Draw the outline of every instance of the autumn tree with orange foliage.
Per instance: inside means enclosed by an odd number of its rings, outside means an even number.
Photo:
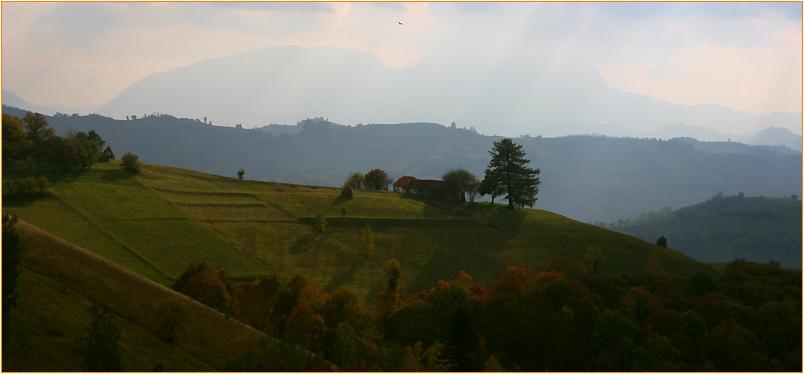
[[[215,269],[206,262],[200,262],[202,263],[190,264],[186,269],[174,283],[172,288],[177,291],[185,294],[225,314],[231,314],[233,307],[232,296],[230,292],[230,287],[226,287],[229,281],[221,271]]]

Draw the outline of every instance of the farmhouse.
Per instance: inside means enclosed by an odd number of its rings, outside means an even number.
[[[458,190],[453,184],[439,180],[433,180],[417,179],[411,176],[401,176],[393,185],[393,191],[417,196],[444,199],[453,199],[458,197]]]

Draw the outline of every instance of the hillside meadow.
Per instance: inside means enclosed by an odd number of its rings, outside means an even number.
[[[315,359],[306,350],[292,347],[164,286],[135,274],[94,254],[24,222],[19,222],[15,227],[23,247],[20,275],[18,281],[19,298],[11,313],[8,344],[4,346],[4,371],[84,371],[81,347],[92,319],[89,308],[95,304],[111,312],[114,324],[120,333],[119,352],[123,369],[130,371],[196,371],[243,370],[250,354],[284,352],[281,358],[273,357],[269,370],[330,370],[329,364]],[[170,313],[175,313],[177,324],[169,324]],[[169,327],[173,332],[168,339],[163,331]],[[172,307],[180,312],[168,312]]]
[[[164,166],[146,165],[137,177],[122,172],[116,161],[95,164],[90,170],[78,176],[54,181],[48,197],[34,200],[16,199],[6,202],[6,209],[24,220],[152,280],[168,286],[190,263],[204,261],[223,269],[230,278],[245,280],[275,276],[285,280],[299,273],[329,290],[345,286],[366,302],[385,286],[385,265],[391,258],[400,261],[403,288],[416,291],[465,271],[480,281],[492,281],[508,265],[542,268],[558,263],[583,263],[583,253],[591,246],[601,247],[608,261],[599,268],[603,275],[636,274],[649,270],[685,276],[701,271],[708,271],[708,267],[680,254],[631,237],[586,224],[543,210],[512,210],[480,203],[459,206],[414,199],[397,193],[357,191],[352,200],[339,200],[339,189],[241,180]],[[366,226],[370,227],[374,247],[370,254],[363,244]],[[318,214],[326,218],[326,228],[322,233],[317,222]]]

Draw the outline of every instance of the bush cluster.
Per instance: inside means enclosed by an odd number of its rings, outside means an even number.
[[[123,170],[132,174],[137,174],[141,171],[141,166],[138,156],[132,153],[128,152],[124,154],[121,160],[121,166]]]
[[[36,177],[27,177],[19,179],[17,178],[10,180],[3,181],[3,195],[7,195],[23,197],[27,197],[44,196],[48,194],[50,189],[50,184],[47,178],[43,176]]]

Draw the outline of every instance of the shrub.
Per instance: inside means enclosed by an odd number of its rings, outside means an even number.
[[[47,178],[43,176],[37,177],[28,177],[21,179],[16,179],[4,181],[3,186],[3,195],[28,196],[44,196],[49,192],[50,184]]]
[[[50,188],[50,184],[47,178],[43,176],[38,176],[35,181],[36,185],[36,193],[40,195],[44,195],[48,193]]]
[[[138,156],[132,153],[126,152],[122,158],[121,166],[123,170],[133,174],[136,174],[140,172],[141,166],[138,160]]]
[[[316,228],[320,233],[324,233],[327,229],[328,224],[326,218],[321,214],[317,214],[315,218],[315,222]]]
[[[101,154],[99,158],[99,162],[104,162],[115,159],[115,157],[114,153],[111,148],[108,145]]]
[[[14,228],[18,218],[5,211],[2,214],[2,297],[2,318],[4,326],[8,326],[10,310],[14,307],[18,293],[16,288],[19,271],[20,253],[22,249],[18,234]],[[2,340],[5,344],[7,337],[5,333]]]
[[[153,313],[155,333],[159,338],[168,343],[174,343],[181,330],[182,326],[188,315],[188,311],[186,306],[182,301],[169,299],[157,304]]]
[[[112,321],[112,313],[99,305],[93,304],[90,309],[93,319],[87,336],[81,339],[83,358],[83,371],[122,371],[123,369],[119,351],[118,340],[120,336],[120,332]]]
[[[367,255],[371,255],[374,250],[374,246],[373,233],[368,223],[364,226],[363,235],[363,248]]]
[[[228,279],[219,271],[215,269],[206,262],[195,264],[190,264],[174,283],[172,288],[200,302],[225,314],[230,313],[232,305],[232,298],[227,285]]]
[[[352,199],[354,194],[352,188],[348,186],[345,185],[341,190],[340,195],[340,199],[343,200],[348,200]]]

